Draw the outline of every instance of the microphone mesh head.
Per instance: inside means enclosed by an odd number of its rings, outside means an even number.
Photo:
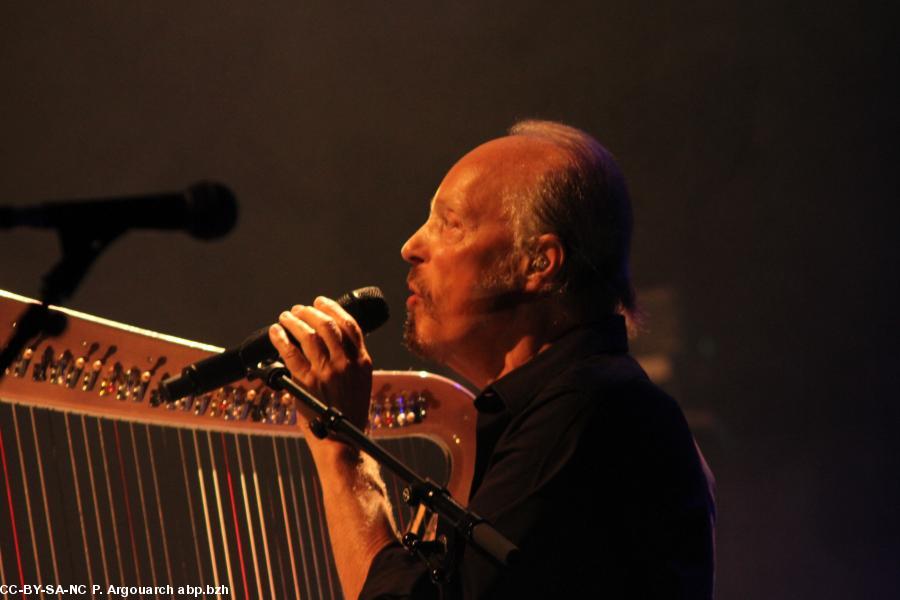
[[[220,183],[209,181],[201,181],[193,185],[186,191],[188,232],[194,237],[206,240],[222,237],[232,230],[236,223],[238,215],[238,204],[235,196],[229,188]]]
[[[336,300],[349,314],[355,318],[364,333],[368,333],[384,324],[389,318],[389,308],[381,290],[375,286],[368,286],[348,293],[341,296]]]

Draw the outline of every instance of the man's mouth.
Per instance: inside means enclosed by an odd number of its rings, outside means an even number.
[[[410,308],[418,302],[427,302],[428,298],[427,293],[425,293],[421,290],[421,286],[414,284],[413,276],[409,275],[407,280],[409,295],[406,302],[407,307]]]
[[[407,277],[407,284],[408,290],[410,294],[415,296],[422,297],[422,295],[419,290],[417,285],[415,285],[411,272]]]

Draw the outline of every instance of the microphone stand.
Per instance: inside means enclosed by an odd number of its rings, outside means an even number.
[[[508,566],[516,562],[519,552],[518,548],[484,520],[455,501],[447,489],[438,485],[430,479],[423,479],[398,459],[348,421],[338,409],[326,405],[293,381],[287,368],[281,362],[261,363],[250,372],[250,378],[259,378],[275,390],[286,391],[303,403],[317,416],[309,424],[315,436],[323,440],[331,433],[343,442],[367,454],[407,483],[409,487],[403,490],[403,500],[412,507],[423,505],[455,528],[460,536],[501,566]],[[423,542],[416,533],[407,533],[401,541],[411,554],[416,554],[428,565],[432,579],[436,582],[446,581],[448,574],[443,568],[435,564],[426,553],[430,551],[429,542]]]
[[[28,306],[14,324],[14,331],[0,353],[0,381],[5,376],[7,368],[12,364],[29,341],[36,337],[57,336],[63,333],[67,326],[67,319],[63,313],[49,311],[49,304],[60,304],[72,296],[94,261],[110,243],[123,232],[124,228],[109,228],[104,232],[100,232],[100,227],[76,231],[73,226],[62,227],[58,231],[63,254],[60,260],[44,275],[41,291],[41,303]]]

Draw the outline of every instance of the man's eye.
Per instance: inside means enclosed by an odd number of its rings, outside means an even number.
[[[459,226],[459,221],[455,219],[451,219],[445,216],[438,216],[436,221],[438,228],[442,230]]]
[[[439,220],[439,226],[441,234],[448,240],[455,240],[461,238],[463,229],[461,221],[454,219],[445,219],[447,218]]]

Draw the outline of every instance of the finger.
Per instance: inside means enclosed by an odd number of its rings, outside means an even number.
[[[286,311],[279,314],[279,324],[287,330],[298,342],[301,350],[312,367],[320,368],[329,361],[328,349],[314,328],[308,323],[291,312]]]
[[[310,367],[310,363],[299,347],[291,343],[284,328],[278,324],[273,324],[268,331],[270,340],[284,362],[292,374],[299,375],[308,371]]]
[[[364,348],[364,335],[358,323],[340,304],[333,300],[323,296],[319,296],[314,301],[315,307],[325,313],[330,315],[338,325],[343,333],[345,338],[350,342],[358,349]]]
[[[336,321],[329,315],[314,307],[298,305],[292,309],[292,313],[312,327],[325,346],[331,361],[335,363],[339,363],[347,358],[343,340],[344,335]]]

